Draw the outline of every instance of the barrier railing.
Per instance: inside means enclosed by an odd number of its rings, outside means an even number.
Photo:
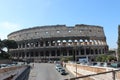
[[[30,66],[27,66],[27,67],[20,75],[16,77],[17,78],[12,80],[28,80],[29,75],[30,71]]]

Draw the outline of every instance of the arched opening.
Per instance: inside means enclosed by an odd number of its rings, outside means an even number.
[[[63,40],[62,42],[62,46],[66,46],[66,40]]]
[[[51,46],[55,46],[55,41],[51,41]]]
[[[45,54],[47,56],[49,56],[49,51],[46,51]]]
[[[61,45],[61,41],[59,40],[57,40],[57,46],[60,46]]]
[[[68,46],[71,46],[72,44],[72,40],[68,40]]]
[[[49,41],[45,41],[45,46],[49,46]]]

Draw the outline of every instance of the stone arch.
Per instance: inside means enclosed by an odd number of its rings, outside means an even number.
[[[93,44],[93,40],[89,40],[89,45],[92,45]]]
[[[76,38],[73,42],[74,44],[72,45],[77,45],[78,41]]]
[[[57,46],[60,46],[61,44],[61,40],[57,40]]]
[[[78,40],[80,41],[80,45],[83,45],[83,41],[84,43],[83,39]]]
[[[55,42],[56,44],[55,40],[52,40],[51,42],[51,46],[55,46]]]
[[[70,38],[68,41],[68,45],[71,46],[72,44],[72,40]]]
[[[86,38],[84,41],[84,45],[87,45],[88,44],[88,40]]]
[[[50,44],[50,42],[49,41],[45,41],[45,46],[49,46]]]
[[[62,40],[62,45],[65,46],[66,46],[67,41],[66,40]]]

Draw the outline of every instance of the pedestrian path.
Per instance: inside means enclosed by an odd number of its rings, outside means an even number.
[[[29,79],[27,80],[36,80],[36,77],[37,75],[35,67],[37,67],[35,65],[33,66],[34,63],[30,64],[31,68],[29,76]]]

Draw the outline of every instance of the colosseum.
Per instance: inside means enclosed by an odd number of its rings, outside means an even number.
[[[74,25],[76,26],[57,25],[41,26],[37,26],[32,28],[24,29],[17,31],[13,32],[8,35],[8,39],[10,40],[14,40],[17,42],[18,46],[18,48],[16,49],[10,49],[10,53],[12,54],[12,58],[16,59],[31,60],[35,61],[52,60],[59,60],[63,57],[73,57],[73,60],[75,57],[78,61],[79,58],[86,57],[90,60],[88,61],[94,60],[95,57],[100,54],[105,54],[108,50],[108,46],[106,40],[106,39],[103,28],[104,27],[92,25],[78,24]]]

